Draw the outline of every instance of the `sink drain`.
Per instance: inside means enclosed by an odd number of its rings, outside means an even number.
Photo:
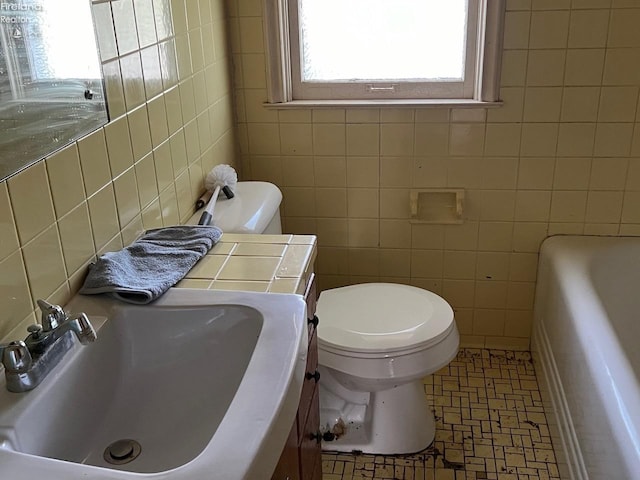
[[[137,441],[130,439],[123,439],[114,442],[105,449],[103,457],[106,462],[118,465],[129,463],[139,456],[141,452],[141,446]]]

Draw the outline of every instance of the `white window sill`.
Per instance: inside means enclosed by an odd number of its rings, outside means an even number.
[[[287,102],[277,103],[263,103],[264,107],[270,109],[291,109],[314,108],[383,108],[387,107],[394,108],[495,108],[503,105],[503,101],[480,101],[468,99],[385,99],[383,100],[295,100]]]

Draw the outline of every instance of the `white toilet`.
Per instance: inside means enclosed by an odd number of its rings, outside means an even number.
[[[323,449],[345,452],[357,451],[380,454],[405,454],[418,452],[431,444],[435,434],[434,417],[427,404],[422,379],[449,363],[458,352],[459,338],[452,309],[446,301],[432,292],[402,284],[368,283],[327,290],[320,294],[316,313],[320,321],[317,329],[320,379],[320,426],[326,438],[335,437],[332,441],[324,440]],[[238,182],[232,200],[220,195],[214,211],[213,223],[227,233],[282,234],[279,210],[282,194],[275,185],[264,182]],[[201,212],[196,212],[188,223],[197,225]]]
[[[321,430],[333,434],[336,439],[324,442],[323,449],[344,452],[358,451],[377,454],[406,454],[418,452],[431,444],[435,435],[435,420],[426,400],[422,379],[446,365],[456,356],[459,344],[459,337],[452,309],[446,301],[434,293],[418,288],[400,284],[368,283],[327,290],[321,293],[317,304],[319,369],[321,375],[320,388]]]
[[[279,208],[282,200],[282,194],[278,187],[268,182],[247,181],[245,182],[238,182],[234,191],[235,196],[230,200],[222,193],[216,202],[212,223],[227,233],[267,234],[282,234]],[[193,225],[197,224],[205,207],[203,207],[192,216],[187,223]]]

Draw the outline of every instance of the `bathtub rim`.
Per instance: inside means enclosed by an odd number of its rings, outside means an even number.
[[[534,306],[532,341],[532,351],[539,350],[538,360],[544,363],[539,375],[548,388],[555,385],[555,392],[550,389],[553,409],[559,418],[554,419],[561,428],[564,424],[565,430],[560,429],[563,453],[575,457],[565,459],[575,478],[588,478],[579,438],[572,421],[570,408],[547,333],[545,321],[541,316],[540,296],[545,293],[539,287],[545,275],[555,275],[562,298],[577,291],[581,301],[565,302],[569,313],[567,320],[588,361],[576,368],[587,368],[593,383],[593,390],[603,404],[613,396],[621,408],[607,411],[607,422],[612,430],[618,433],[615,443],[623,458],[628,471],[640,471],[640,385],[636,375],[622,351],[618,336],[611,324],[607,322],[595,322],[595,318],[607,318],[607,312],[598,298],[595,285],[591,278],[591,263],[598,252],[621,242],[640,244],[640,237],[569,235],[558,235],[546,238],[540,249],[538,277]]]

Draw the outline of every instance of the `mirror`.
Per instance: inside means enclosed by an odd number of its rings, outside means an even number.
[[[108,120],[101,68],[92,17],[90,0],[10,0],[0,2],[0,181],[105,124]]]

